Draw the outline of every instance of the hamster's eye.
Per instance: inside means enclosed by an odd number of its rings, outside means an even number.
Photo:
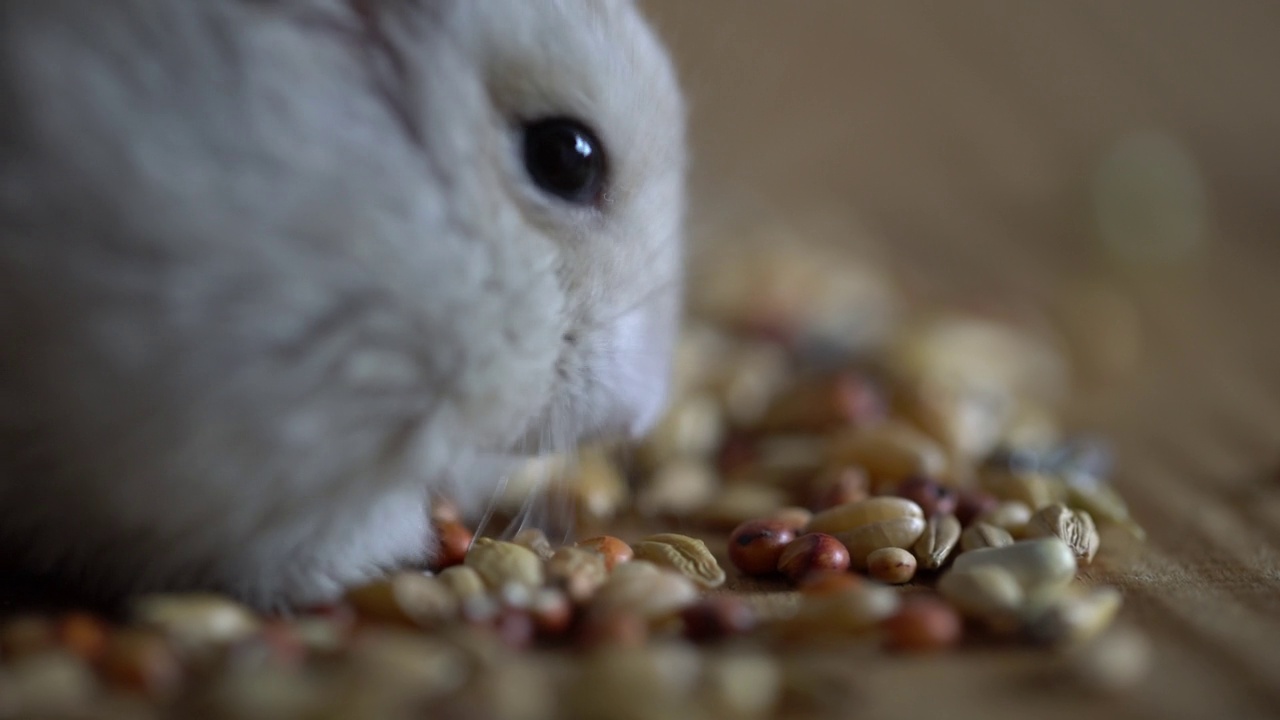
[[[606,172],[606,161],[603,146],[593,133],[583,124],[569,118],[549,118],[525,124],[523,131],[523,147],[525,167],[531,178],[542,190],[566,201],[578,204],[590,204],[598,201],[602,194]]]

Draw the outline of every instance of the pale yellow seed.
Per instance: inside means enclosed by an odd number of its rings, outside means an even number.
[[[648,537],[632,547],[636,558],[673,568],[688,577],[703,588],[714,588],[723,584],[726,578],[726,574],[702,540],[679,534],[667,533]]]
[[[960,540],[960,547],[962,552],[968,552],[974,550],[987,548],[1002,547],[1013,544],[1014,540],[1011,534],[1006,530],[1000,527],[983,522],[975,522],[962,532]]]
[[[907,517],[864,525],[852,531],[835,535],[848,549],[852,566],[860,570],[866,570],[868,556],[873,552],[882,548],[894,548],[909,549],[924,533],[925,521],[919,517]]]
[[[805,532],[821,532],[831,534],[852,531],[869,524],[906,518],[923,518],[924,514],[922,508],[916,503],[908,499],[896,497],[875,497],[837,506],[815,514],[806,528]]]
[[[987,565],[996,565],[1010,572],[1028,595],[1048,591],[1052,592],[1064,587],[1074,579],[1077,568],[1074,554],[1068,546],[1056,537],[1022,541],[1003,547],[972,550],[958,555],[953,564],[953,570],[962,570]]]
[[[1043,508],[1035,514],[1026,525],[1028,537],[1057,537],[1065,542],[1073,550],[1080,565],[1086,565],[1090,563],[1098,551],[1100,540],[1098,532],[1091,516],[1087,511],[1071,509],[1061,504],[1053,504]]]
[[[465,565],[474,569],[483,579],[487,588],[492,591],[497,590],[510,583],[520,584],[532,589],[539,587],[544,583],[543,561],[533,551],[514,543],[495,540],[488,538],[477,538],[465,558]]]
[[[928,520],[923,533],[913,546],[912,550],[921,569],[934,570],[942,567],[950,557],[959,542],[962,533],[960,521],[953,515],[935,515]]]

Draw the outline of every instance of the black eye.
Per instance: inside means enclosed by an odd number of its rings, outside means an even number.
[[[593,133],[581,123],[567,118],[550,118],[529,123],[524,128],[524,161],[528,174],[541,189],[566,201],[579,204],[590,204],[600,200],[605,182],[606,162],[603,146]]]

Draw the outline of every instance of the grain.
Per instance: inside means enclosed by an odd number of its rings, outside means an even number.
[[[976,518],[976,522],[981,522],[1001,528],[1011,533],[1019,531],[1031,518],[1033,514],[1032,508],[1025,502],[1019,500],[1001,501],[993,508]]]
[[[158,630],[180,647],[193,651],[200,651],[246,638],[256,632],[261,624],[257,616],[244,606],[220,596],[204,594],[185,595],[157,595],[140,598],[132,604],[131,615],[137,624]]]
[[[1025,593],[1014,574],[999,565],[989,564],[962,570],[952,570],[940,577],[937,587],[939,593],[959,611],[966,616],[982,622],[992,628],[1005,631],[1018,625],[1018,615],[1024,603]]]
[[[697,586],[683,574],[663,568],[647,561],[637,559],[616,568],[591,600],[591,611],[596,614],[629,613],[652,619],[673,615],[697,601],[699,597]]]
[[[792,525],[780,520],[766,519],[758,519],[748,521],[738,526],[730,536],[728,549],[731,562],[740,570],[749,575],[763,576],[778,572],[779,561],[784,550],[796,537],[796,532]]]
[[[980,549],[1002,547],[1013,544],[1014,539],[1008,531],[998,526],[982,522],[976,522],[961,533],[960,546],[962,553]]]
[[[1079,565],[1087,565],[1091,563],[1099,548],[1100,538],[1092,517],[1087,511],[1071,509],[1061,504],[1051,504],[1038,511],[1027,524],[1027,533],[1029,537],[1057,537],[1067,544],[1073,551]]]
[[[565,547],[558,549],[545,565],[546,579],[549,584],[564,591],[573,602],[586,602],[607,581],[609,574],[605,557],[599,553],[579,547]]]
[[[874,480],[897,482],[911,476],[940,477],[948,467],[945,452],[932,438],[901,421],[890,420],[880,424],[844,431],[832,438],[828,458],[830,463],[838,465],[855,465],[865,468]]]
[[[938,570],[949,560],[959,541],[962,533],[960,522],[955,516],[949,515],[934,515],[929,518],[920,537],[911,548],[921,570]]]

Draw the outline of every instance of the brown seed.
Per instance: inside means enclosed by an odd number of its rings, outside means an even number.
[[[432,568],[437,571],[463,564],[474,537],[473,532],[461,523],[454,521],[445,521],[434,524],[439,542],[439,548]]]
[[[23,616],[7,621],[0,629],[0,655],[10,661],[40,653],[57,647],[57,638],[54,625],[48,618],[36,616]]]
[[[140,694],[150,698],[162,698],[172,695],[179,687],[182,681],[182,669],[178,659],[169,645],[162,636],[148,632],[126,629],[112,634],[103,655],[100,666],[101,673],[106,680],[120,689]]]
[[[58,636],[61,644],[71,652],[86,662],[95,663],[105,651],[109,635],[109,630],[105,622],[90,614],[81,612],[73,612],[64,616],[58,623]]]
[[[757,519],[741,524],[732,533],[729,540],[729,559],[743,572],[750,575],[769,575],[778,571],[779,562],[784,549],[796,538],[796,530],[784,521],[772,519]]]
[[[884,622],[884,628],[886,632],[885,642],[887,649],[903,652],[929,652],[949,648],[958,643],[962,634],[962,621],[957,612],[945,602],[932,597],[919,596],[906,598],[897,613]]]
[[[868,573],[873,579],[889,584],[903,584],[910,581],[914,577],[917,567],[917,561],[911,553],[901,548],[887,547],[871,552],[868,556],[867,561]]]
[[[625,542],[618,538],[611,536],[598,536],[579,541],[575,546],[591,550],[604,556],[607,570],[612,571],[617,565],[630,561],[634,556],[632,548]]]
[[[826,571],[845,571],[849,566],[850,559],[849,552],[841,542],[833,536],[823,533],[809,533],[794,540],[785,547],[779,559],[778,571],[797,583],[810,573]]]
[[[852,590],[865,584],[862,577],[858,575],[843,571],[810,572],[799,584],[797,589],[806,596],[822,596],[836,594]]]
[[[644,644],[648,636],[648,622],[642,615],[628,612],[610,612],[589,615],[581,625],[577,638],[579,645],[587,649],[603,646],[637,647]]]
[[[870,481],[865,471],[855,466],[842,466],[822,472],[813,478],[809,492],[809,507],[815,512],[821,512],[831,508],[864,500],[870,496]]]
[[[756,622],[756,615],[750,605],[740,598],[730,595],[714,595],[686,609],[681,613],[686,637],[694,641],[714,640],[745,633],[751,630]]]
[[[574,615],[574,607],[566,594],[553,588],[542,588],[534,597],[530,607],[530,611],[539,633],[545,637],[556,637],[565,633],[573,623]]]
[[[965,488],[958,491],[955,514],[963,526],[967,527],[979,517],[995,509],[1000,502],[995,496],[977,489]]]
[[[537,627],[534,620],[526,610],[514,608],[504,608],[499,612],[494,620],[494,627],[500,640],[508,647],[514,650],[522,650],[532,646]]]
[[[836,374],[806,379],[778,397],[765,412],[759,424],[762,429],[771,432],[819,432],[832,427],[850,425],[854,427],[876,423],[886,416],[886,405],[883,392],[869,377],[853,371],[845,371]]]
[[[894,490],[893,495],[915,501],[921,508],[926,518],[936,515],[946,515],[955,513],[959,498],[955,491],[931,479],[919,476],[914,476],[902,481]]]

